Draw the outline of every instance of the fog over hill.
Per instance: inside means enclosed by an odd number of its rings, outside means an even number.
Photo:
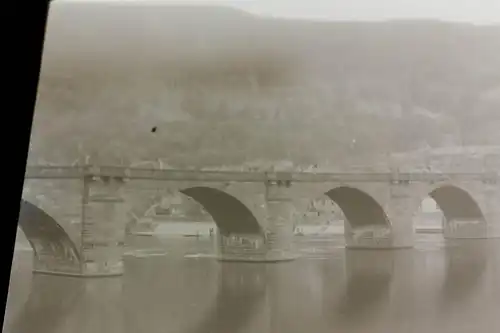
[[[494,145],[500,143],[497,129],[500,122],[500,26],[479,26],[431,21],[394,21],[378,23],[320,22],[264,18],[226,7],[170,6],[149,4],[55,3],[50,12],[38,99],[33,130],[30,162],[71,163],[80,156],[91,155],[102,163],[128,163],[133,160],[163,158],[173,165],[235,164],[260,158],[274,160],[287,158],[299,163],[346,163],[354,156],[371,161],[377,154],[457,144],[474,145]]]

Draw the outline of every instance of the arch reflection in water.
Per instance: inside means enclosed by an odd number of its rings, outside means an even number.
[[[77,333],[127,332],[123,307],[123,283],[121,278],[104,278],[100,279],[85,280],[85,293],[83,298],[79,301],[75,311],[75,315],[68,318],[67,322],[68,328],[65,330]]]
[[[6,330],[9,333],[25,333],[29,332],[46,333],[51,333],[56,332],[64,320],[68,318],[75,309],[76,305],[85,292],[85,281],[76,279],[61,277],[38,275],[33,275],[32,280],[30,293],[28,299],[19,313],[13,319],[11,323],[7,323]]]
[[[325,294],[324,309],[324,315],[329,321],[331,326],[337,327],[354,325],[376,313],[378,308],[383,308],[384,303],[389,301],[391,287],[393,280],[395,268],[395,253],[388,251],[375,251],[351,250],[345,252],[344,275],[344,283],[341,292],[333,291]],[[338,272],[331,271],[325,274],[325,283],[330,284],[332,279],[337,279],[342,275]],[[325,287],[326,291],[332,288]]]
[[[201,318],[204,311],[212,306],[216,297],[219,268],[215,261],[204,259],[188,259],[157,256],[144,259],[129,258],[126,263],[127,274],[122,277],[124,293],[123,305],[126,324],[124,332],[137,333],[135,332],[164,333],[166,329],[170,332],[185,332]]]
[[[264,305],[267,286],[267,281],[266,266],[262,264],[228,263],[224,263],[220,265],[219,286],[216,298],[214,304],[208,311],[204,318],[186,332],[187,333],[224,332],[237,332],[251,323],[254,317]]]
[[[492,250],[489,242],[483,241],[479,242],[472,240],[450,240],[446,252],[446,267],[445,276],[440,296],[440,305],[441,311],[447,312],[450,308],[450,306],[467,305],[471,303],[471,299],[476,293],[483,283],[483,278],[487,269],[489,260],[489,254]]]
[[[268,273],[267,312],[268,332],[278,332],[297,333],[323,331],[323,320],[321,310],[321,302],[325,285],[322,278],[322,271],[318,269],[318,265],[323,261],[311,260],[300,260],[280,265],[272,265],[268,267]],[[335,280],[331,280],[328,288],[335,284]]]

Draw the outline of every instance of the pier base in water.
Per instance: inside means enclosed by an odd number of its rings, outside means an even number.
[[[270,249],[269,242],[263,235],[224,235],[218,234],[216,245],[217,260],[229,262],[248,262],[259,263],[268,262],[266,263],[289,261],[296,259],[296,257],[292,251],[287,251],[275,249]]]

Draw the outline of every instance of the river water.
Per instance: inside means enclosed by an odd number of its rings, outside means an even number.
[[[316,237],[297,237],[297,246],[300,258],[292,262],[273,264],[219,263],[212,258],[213,248],[210,239],[138,237],[129,239],[125,264],[126,274],[121,277],[88,280],[31,274],[31,252],[16,251],[3,332],[16,333],[157,333],[265,333],[379,332],[384,333],[423,332],[484,333],[497,332],[500,327],[500,240],[444,242],[441,235],[419,235],[415,250],[379,251],[344,250],[342,236]]]

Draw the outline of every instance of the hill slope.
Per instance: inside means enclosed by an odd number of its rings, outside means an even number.
[[[498,132],[500,97],[500,28],[428,21],[398,21],[379,23],[332,23],[266,19],[224,7],[192,7],[125,4],[54,3],[50,13],[39,93],[32,139],[31,162],[71,163],[80,156],[91,154],[104,163],[128,162],[132,160],[164,158],[177,165],[239,163],[247,160],[288,158],[301,163],[337,163],[353,156],[369,157],[380,153],[417,149],[425,145],[436,146],[461,143],[475,145],[500,143]]]

